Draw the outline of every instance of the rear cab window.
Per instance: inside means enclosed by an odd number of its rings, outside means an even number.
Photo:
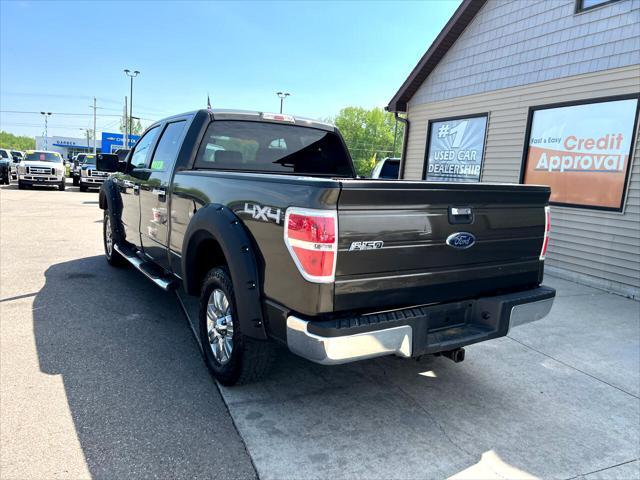
[[[235,120],[217,120],[209,125],[195,162],[195,169],[213,169],[284,174],[353,177],[354,173],[350,159],[339,137],[333,132],[314,128],[263,122]]]

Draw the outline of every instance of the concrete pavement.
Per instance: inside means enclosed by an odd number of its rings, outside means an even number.
[[[111,269],[102,258],[101,217],[95,193],[18,190],[13,186],[0,188],[0,478],[253,478],[271,479],[290,478],[552,478],[623,479],[639,477],[640,372],[640,303],[550,277],[546,283],[559,289],[553,313],[545,320],[512,330],[509,337],[469,347],[466,361],[457,365],[444,358],[428,358],[418,362],[390,357],[337,367],[321,367],[281,350],[273,373],[262,383],[219,390],[207,374],[193,338],[173,296],[164,294],[133,269]]]
[[[102,215],[97,206],[97,193],[80,193],[70,186],[66,192],[39,190],[18,191],[15,185],[0,188],[0,453],[0,479],[98,478],[256,478],[249,457],[215,385],[204,366],[194,340],[175,298],[160,291],[133,269],[112,269],[102,257]]]

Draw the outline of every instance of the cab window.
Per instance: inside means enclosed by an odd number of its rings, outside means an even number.
[[[147,160],[149,156],[150,150],[159,132],[159,127],[156,126],[146,132],[144,136],[137,141],[131,159],[131,168],[145,168],[147,164]]]
[[[182,135],[186,124],[185,120],[168,124],[165,129],[159,141],[153,156],[150,167],[152,171],[165,171],[171,168],[175,162],[181,143]]]

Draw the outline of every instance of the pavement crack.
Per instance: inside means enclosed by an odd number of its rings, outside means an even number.
[[[582,473],[578,475],[571,477],[565,480],[573,480],[578,479],[582,477],[596,473],[602,472],[614,468],[632,463],[640,460],[640,458],[634,458],[634,459],[626,461],[610,466],[585,473]]]
[[[640,399],[640,396],[634,394],[624,389],[612,384],[589,373],[550,355],[527,344],[508,335],[507,334],[507,338],[525,347],[557,362],[568,368],[572,369],[581,373],[599,382],[611,387],[636,399]]]
[[[470,452],[455,441],[453,439],[449,434],[444,427],[428,409],[417,401],[397,383],[393,381],[391,376],[387,376],[386,365],[381,365],[382,374],[387,380],[389,384],[393,385],[402,395],[406,400],[427,415],[427,416],[437,427],[451,445],[473,459],[477,456]],[[370,376],[364,374],[362,375],[380,385],[383,384]]]

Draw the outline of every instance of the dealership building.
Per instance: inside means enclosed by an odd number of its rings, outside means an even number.
[[[87,142],[87,138],[80,138],[57,136],[35,136],[36,150],[45,150],[54,151],[59,153],[66,159],[70,159],[79,153],[92,153],[94,148],[93,141]],[[96,151],[99,153],[103,152],[107,153],[111,153],[119,149],[123,148],[123,133],[118,133],[102,132],[100,139],[96,139]],[[139,139],[139,135],[131,135],[129,138],[129,149]]]
[[[640,299],[640,159],[637,139],[640,80],[640,0],[464,0],[387,106],[388,111],[406,113],[407,121],[401,166],[401,179],[443,181],[471,181],[542,184],[551,185],[552,235],[545,264],[546,270],[559,276]]]

